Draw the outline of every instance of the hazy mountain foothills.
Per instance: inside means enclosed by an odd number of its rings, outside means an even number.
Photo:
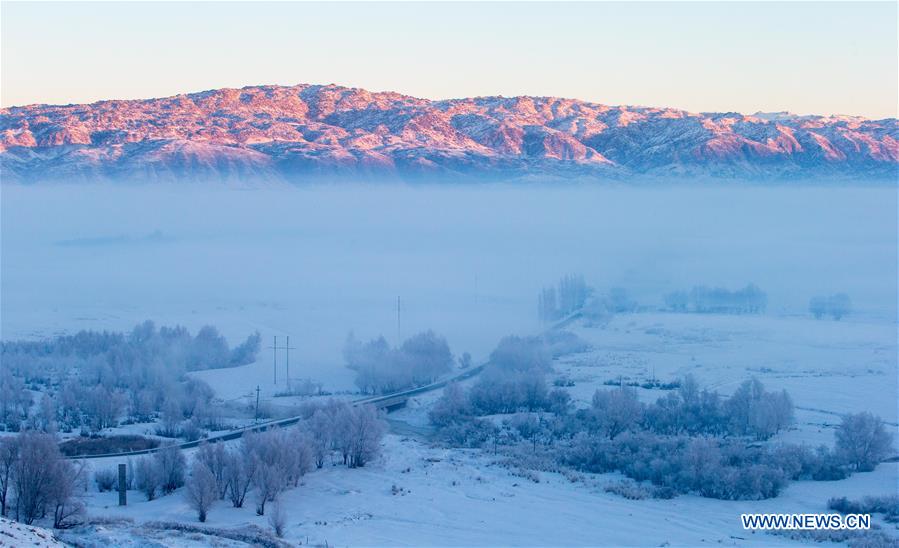
[[[755,179],[832,179],[895,180],[899,163],[899,120],[873,120],[848,116],[799,116],[786,113],[745,115],[734,113],[694,113],[668,108],[611,106],[554,97],[487,97],[434,101],[389,92],[377,93],[332,85],[299,85],[291,87],[267,86],[214,90],[159,99],[103,101],[87,105],[33,105],[0,109],[0,158],[4,182],[123,180],[170,181],[192,180],[300,182],[319,179],[451,179],[456,177],[502,179],[614,179],[668,177]]]

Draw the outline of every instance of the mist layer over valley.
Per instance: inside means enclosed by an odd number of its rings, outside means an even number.
[[[364,338],[384,335],[391,342],[429,328],[446,336],[455,352],[469,351],[479,362],[505,333],[533,333],[538,327],[535,298],[539,288],[566,273],[579,272],[596,288],[624,287],[643,307],[663,307],[663,294],[700,285],[737,288],[753,282],[768,293],[767,315],[806,315],[811,296],[841,292],[851,294],[855,321],[896,321],[896,188],[685,187],[641,189],[618,187],[325,186],[243,190],[211,187],[137,186],[24,187],[5,185],[2,196],[2,339],[36,338],[85,329],[128,329],[144,319],[196,329],[205,324],[215,324],[235,345],[252,330],[260,330],[267,344],[273,335],[290,335],[297,376],[317,378],[332,390],[352,389],[351,374],[344,368],[340,349],[349,330]],[[396,298],[401,298],[401,323],[397,327]],[[259,361],[268,365],[271,351],[262,352]]]

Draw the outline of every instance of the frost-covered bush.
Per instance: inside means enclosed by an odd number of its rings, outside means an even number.
[[[94,472],[94,478],[99,492],[107,492],[116,489],[118,478],[117,472],[113,469],[106,468],[104,469],[100,469]]]
[[[740,436],[750,436],[758,440],[766,440],[793,422],[793,404],[787,392],[767,392],[761,382],[754,379],[743,382],[731,398],[723,401],[717,393],[700,389],[695,379],[689,375],[681,381],[679,387],[646,407],[643,422],[645,428],[661,434],[721,435],[727,433]]]
[[[432,424],[438,427],[445,427],[457,422],[467,421],[471,419],[472,411],[466,392],[456,383],[450,383],[444,388],[442,396],[431,408],[428,414],[429,420]]]
[[[695,493],[710,498],[755,500],[777,496],[787,482],[787,474],[770,461],[766,451],[747,449],[745,445],[738,442],[727,442],[712,438],[696,438],[660,436],[646,432],[625,432],[614,439],[582,433],[576,435],[564,449],[560,457],[566,464],[580,470],[597,473],[617,471],[638,482],[649,481],[660,490],[660,496],[672,496],[676,493]]]
[[[884,514],[886,521],[891,522],[896,522],[899,517],[899,496],[892,494],[893,495],[873,496],[867,496],[859,500],[850,500],[845,497],[831,498],[828,502],[828,508],[844,514],[864,514],[879,513]]]
[[[469,398],[470,404],[475,413],[481,415],[500,413],[510,413],[522,410],[534,411],[544,409],[547,405],[548,392],[544,376],[539,370],[521,371],[506,371],[493,367],[488,367],[481,375],[478,381],[469,391]]]
[[[643,500],[652,497],[653,494],[651,490],[633,481],[627,480],[619,480],[621,481],[611,482],[605,485],[603,489],[606,492],[618,495],[629,500]]]

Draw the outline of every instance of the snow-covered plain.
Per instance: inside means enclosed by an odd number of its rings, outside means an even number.
[[[341,345],[350,328],[361,337],[397,338],[395,298],[403,296],[402,335],[429,328],[447,336],[454,352],[470,351],[480,362],[503,334],[537,332],[536,293],[564,273],[579,272],[597,289],[623,285],[648,310],[660,307],[662,293],[701,284],[737,287],[753,281],[769,294],[768,312],[757,316],[680,314],[652,311],[619,315],[602,327],[571,326],[594,349],[555,361],[556,373],[575,381],[571,393],[582,406],[603,382],[620,378],[669,380],[689,372],[726,395],[741,381],[756,375],[770,388],[787,388],[797,407],[797,423],[779,439],[831,444],[839,413],[871,410],[897,428],[896,188],[701,188],[679,189],[454,187],[254,189],[65,187],[27,188],[4,186],[2,190],[2,338],[38,337],[81,329],[127,329],[148,317],[160,324],[217,325],[234,344],[257,328],[266,340],[291,335],[291,377],[313,377],[332,391],[353,390],[352,375],[342,366]],[[336,545],[627,545],[780,544],[787,539],[742,531],[740,512],[824,511],[828,497],[876,495],[899,492],[896,463],[838,482],[795,482],[779,498],[758,502],[729,502],[686,496],[670,500],[629,501],[601,489],[617,475],[589,476],[575,483],[560,475],[540,473],[538,484],[501,465],[487,452],[436,448],[415,433],[425,430],[427,407],[438,394],[428,394],[394,415],[394,433],[386,438],[382,457],[359,471],[330,466],[307,475],[304,485],[285,494],[290,542]],[[134,491],[127,508],[117,508],[114,494],[91,493],[87,504],[91,516],[134,518],[135,525],[99,527],[92,535],[110,545],[144,541],[177,546],[188,538],[137,531],[146,520],[196,521],[180,493],[147,503]],[[244,367],[195,373],[227,400],[247,395],[258,383],[268,398],[278,388],[272,383],[271,350],[263,350],[258,362]],[[842,321],[814,320],[805,312],[809,297],[843,291],[852,297],[856,312]],[[220,503],[209,514],[210,527],[268,526],[264,517]],[[640,390],[647,402],[664,392]]]

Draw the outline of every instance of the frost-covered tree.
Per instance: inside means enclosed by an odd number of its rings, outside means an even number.
[[[551,355],[543,340],[539,337],[529,337],[507,336],[500,340],[497,346],[490,355],[490,364],[504,371],[527,371],[534,370],[542,372],[547,372],[551,370]]]
[[[428,414],[430,422],[438,427],[444,427],[456,422],[460,422],[466,420],[471,414],[471,409],[467,395],[463,389],[456,383],[450,383],[444,388],[442,396],[432,407]]]
[[[200,522],[206,522],[207,514],[213,504],[219,497],[219,492],[214,474],[207,465],[198,460],[192,464],[190,474],[186,482],[185,497],[191,508],[196,511]]]
[[[605,436],[612,439],[638,424],[642,418],[643,412],[643,406],[639,401],[635,390],[631,387],[623,386],[617,389],[609,390],[597,390],[592,398],[591,417],[596,428]]]
[[[364,343],[357,341],[351,332],[344,346],[344,355],[347,367],[357,372],[356,385],[365,393],[389,392],[433,382],[441,375],[452,370],[453,358],[446,340],[431,331],[426,331],[409,338],[398,348],[391,348],[383,337]]]
[[[157,470],[159,481],[159,486],[163,493],[167,495],[184,485],[184,478],[186,465],[186,461],[182,451],[177,445],[172,444],[163,447],[156,451],[152,456],[153,463]]]
[[[29,525],[36,519],[52,512],[61,517],[55,525],[60,525],[70,515],[66,509],[75,503],[71,501],[74,491],[68,482],[76,480],[76,472],[70,463],[62,459],[54,435],[35,432],[24,432],[17,436],[17,458],[13,466],[11,477],[13,504],[16,519]]]
[[[145,457],[137,460],[135,466],[135,487],[145,495],[147,501],[151,501],[155,499],[160,489],[161,481],[159,470],[151,458]]]
[[[246,497],[253,483],[258,462],[249,446],[242,439],[238,450],[228,451],[226,455],[225,472],[227,479],[227,495],[234,508],[242,508]]]
[[[871,471],[892,451],[894,435],[887,431],[882,420],[878,417],[868,412],[845,415],[835,434],[837,454],[844,462],[857,471]]]
[[[349,421],[346,425],[349,429],[348,433],[351,440],[351,447],[348,466],[352,468],[362,467],[378,455],[380,451],[380,444],[386,429],[384,422],[379,417],[377,408],[371,405],[363,405],[350,408]]]
[[[231,351],[229,366],[239,366],[249,364],[255,361],[261,346],[261,334],[257,331],[249,336],[246,340]]]
[[[199,447],[195,455],[195,459],[205,465],[213,475],[219,499],[224,499],[227,493],[229,485],[229,478],[226,470],[228,457],[227,452],[223,443],[202,443]]]
[[[793,404],[788,394],[784,391],[772,393],[765,390],[761,382],[756,379],[752,379],[742,383],[725,405],[725,412],[727,413],[731,432],[738,435],[751,435],[760,440],[768,439],[774,434],[791,423],[793,416]]]

